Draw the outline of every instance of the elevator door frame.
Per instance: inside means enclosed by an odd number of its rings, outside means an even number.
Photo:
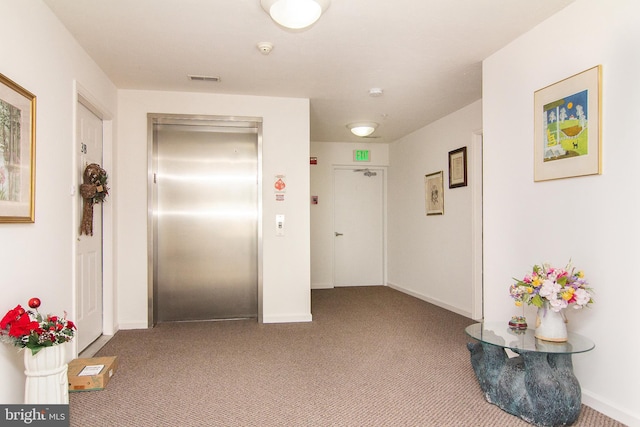
[[[231,131],[235,128],[255,128],[257,135],[257,195],[257,261],[258,273],[257,282],[258,321],[262,323],[263,315],[263,293],[262,289],[263,265],[262,240],[263,223],[262,190],[262,118],[256,117],[222,116],[194,115],[164,114],[148,113],[147,118],[148,126],[147,130],[148,140],[148,187],[147,191],[148,199],[147,225],[148,247],[147,251],[148,265],[148,327],[153,327],[157,321],[157,312],[155,278],[156,267],[155,262],[157,246],[156,241],[157,223],[155,219],[155,214],[157,210],[157,198],[155,180],[158,165],[157,154],[157,149],[154,139],[154,124],[178,124],[194,126],[205,126]]]

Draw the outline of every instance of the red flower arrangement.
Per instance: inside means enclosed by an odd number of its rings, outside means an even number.
[[[64,343],[72,340],[74,336],[76,327],[72,321],[66,319],[66,311],[63,317],[55,316],[50,314],[43,316],[39,313],[37,309],[40,305],[40,300],[32,297],[29,301],[29,307],[34,310],[26,310],[20,305],[8,311],[0,322],[0,337],[3,341],[11,343],[18,347],[22,348],[26,347],[30,349],[33,355],[37,354],[42,348]]]

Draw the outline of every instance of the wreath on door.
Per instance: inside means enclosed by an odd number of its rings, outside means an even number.
[[[93,205],[104,202],[109,190],[107,186],[108,176],[105,170],[101,168],[98,164],[93,163],[86,166],[83,175],[83,184],[80,185],[80,194],[83,199],[83,214],[80,229],[80,234],[93,235]]]

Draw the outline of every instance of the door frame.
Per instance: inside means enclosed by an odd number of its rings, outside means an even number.
[[[385,166],[381,166],[365,164],[359,165],[334,165],[332,167],[332,178],[331,182],[332,194],[332,234],[336,231],[335,216],[335,182],[336,170],[346,170],[355,171],[359,169],[369,169],[373,171],[381,171],[383,176],[382,185],[382,221],[383,225],[382,234],[382,252],[383,256],[382,263],[382,286],[388,286],[387,251],[387,219],[388,215],[387,202],[387,172],[388,168]],[[333,237],[331,264],[332,268],[332,287],[336,288],[336,269],[335,262],[336,256],[335,241],[335,237]]]
[[[257,251],[258,282],[257,286],[258,322],[263,323],[263,201],[262,186],[263,182],[262,149],[263,119],[258,117],[204,115],[148,113],[147,118],[147,218],[147,272],[148,282],[147,305],[148,314],[147,320],[149,328],[154,328],[157,319],[156,294],[156,289],[154,285],[156,273],[156,267],[154,261],[157,248],[155,237],[157,230],[157,222],[155,218],[157,199],[155,180],[155,176],[158,164],[154,133],[154,125],[162,121],[182,121],[201,122],[202,124],[232,127],[241,122],[254,122],[257,127]]]
[[[102,335],[111,336],[116,332],[115,305],[114,246],[114,200],[111,194],[108,200],[103,205],[102,228],[102,299],[103,303],[102,312]],[[110,185],[114,188],[113,159],[113,114],[106,108],[85,88],[78,81],[74,80],[73,127],[74,128],[71,151],[73,171],[79,169],[77,151],[80,144],[77,137],[78,115],[78,104],[80,103],[102,120],[103,151],[102,155],[103,159],[101,166],[109,173]],[[72,277],[72,303],[75,319],[78,311],[77,289],[78,285],[76,276],[77,266],[77,252],[75,244],[77,237],[81,219],[75,213],[73,217],[72,240],[72,269],[74,273]],[[73,212],[77,212],[77,207],[81,200],[79,192],[80,181],[75,172],[73,173],[71,193],[73,206]],[[72,353],[75,358],[78,354],[77,340],[72,340]]]
[[[471,292],[472,298],[471,317],[476,320],[483,320],[483,298],[484,294],[483,281],[483,134],[482,130],[473,131],[471,152],[472,172],[471,182],[472,204],[471,212],[472,226],[472,287]]]

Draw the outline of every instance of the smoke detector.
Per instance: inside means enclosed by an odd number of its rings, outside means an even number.
[[[269,42],[261,42],[256,45],[262,54],[267,55],[271,52],[273,48],[273,44]]]

